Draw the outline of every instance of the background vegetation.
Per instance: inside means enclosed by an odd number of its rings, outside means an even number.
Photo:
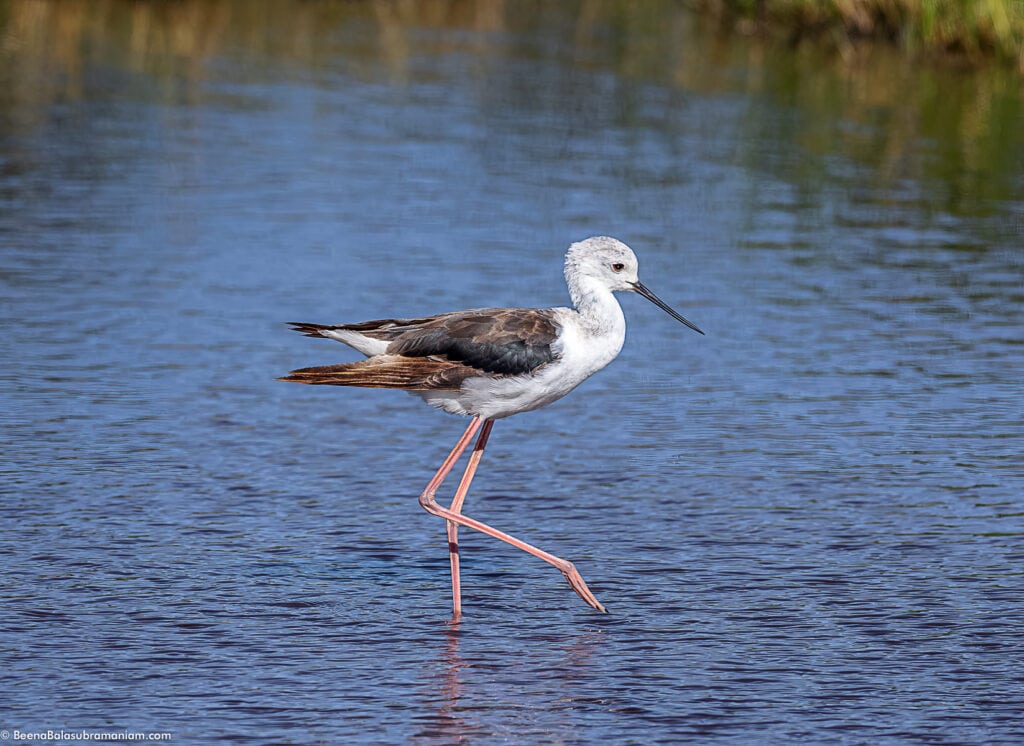
[[[363,2],[253,0],[0,0],[0,136],[23,137],[39,131],[89,89],[154,102],[190,102],[210,94],[205,83],[225,58],[243,59],[247,76],[259,81],[267,69],[310,78],[343,63],[347,75],[402,81],[414,74],[413,50],[426,36],[437,51],[475,54],[487,61],[495,44],[515,44],[524,38],[549,39],[570,64],[614,71],[623,84],[618,100],[624,119],[630,116],[630,88],[650,81],[680,95],[743,96],[755,112],[758,98],[769,97],[795,113],[785,128],[752,114],[744,120],[748,130],[732,158],[756,168],[773,162],[758,142],[791,140],[810,153],[848,152],[880,185],[923,179],[947,185],[944,210],[969,212],[1018,190],[1024,155],[1021,148],[1022,68],[993,61],[1008,59],[1010,39],[1020,38],[1021,0],[698,0],[705,13],[679,0],[581,0],[576,3],[485,0],[370,0]],[[544,80],[522,89],[511,79],[496,98],[504,102],[571,87],[571,80]],[[776,33],[757,33],[755,17],[768,26],[787,23],[795,40],[830,31],[841,53],[824,43],[780,44]],[[925,40],[942,40],[942,53],[923,65],[918,53]],[[790,174],[786,178],[814,189],[816,174]],[[748,33],[721,33],[726,19]],[[946,65],[946,58],[969,60],[969,65]],[[856,39],[868,35],[880,41],[860,44]],[[914,144],[932,144],[924,152]]]
[[[742,29],[761,29],[780,34],[794,42],[810,37],[846,50],[860,40],[881,40],[894,43],[909,53],[948,54],[975,63],[991,58],[1011,63],[1024,73],[1024,2],[1020,0],[697,0],[694,6]]]

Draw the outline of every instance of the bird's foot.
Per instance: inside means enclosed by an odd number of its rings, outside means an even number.
[[[580,574],[572,563],[567,563],[567,568],[559,568],[575,592],[589,605],[595,609],[603,613],[608,613],[606,609],[596,598],[588,587]]]

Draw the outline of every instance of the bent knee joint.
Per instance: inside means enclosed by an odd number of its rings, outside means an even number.
[[[431,491],[420,495],[419,504],[430,514],[444,518],[449,518],[450,511],[445,508],[437,502],[435,492]]]

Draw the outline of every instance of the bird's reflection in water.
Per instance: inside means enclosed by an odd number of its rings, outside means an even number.
[[[604,629],[593,629],[581,633],[573,637],[564,648],[564,665],[559,667],[563,678],[566,682],[570,682],[585,678],[588,668],[588,663],[597,648],[607,638]]]
[[[416,734],[416,739],[420,741],[446,743],[459,743],[471,737],[485,735],[486,729],[470,724],[460,714],[459,701],[463,693],[463,673],[468,665],[459,652],[459,630],[462,622],[453,620],[447,623],[444,631],[443,646],[438,656],[429,663],[430,668],[427,686],[427,698],[424,703],[426,712],[420,718],[424,725]]]
[[[458,743],[474,738],[494,734],[488,725],[471,722],[477,709],[473,704],[487,701],[489,707],[493,705],[488,692],[475,691],[472,680],[467,684],[468,672],[477,667],[460,653],[460,621],[451,621],[445,626],[442,649],[430,665],[431,669],[426,689],[425,712],[420,719],[424,725],[416,734],[417,742]],[[557,679],[550,688],[562,692],[571,700],[576,683],[587,678],[590,659],[606,639],[606,631],[591,629],[568,638],[560,647],[558,665],[545,666],[546,676]],[[510,653],[512,661],[522,662],[521,656]],[[490,668],[494,664],[489,661],[486,667]],[[493,683],[488,680],[488,688]]]
[[[461,725],[463,721],[457,715],[459,699],[463,689],[462,672],[466,667],[466,663],[459,653],[459,633],[460,621],[451,621],[445,629],[445,647],[439,659],[440,665],[437,670],[437,674],[440,681],[440,689],[439,715]]]

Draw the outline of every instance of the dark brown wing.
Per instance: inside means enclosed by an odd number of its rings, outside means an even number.
[[[447,314],[411,324],[392,338],[387,353],[417,358],[432,357],[460,363],[485,372],[506,375],[516,375],[528,373],[552,361],[555,357],[552,346],[558,334],[558,328],[551,311],[539,309],[481,309]]]
[[[276,380],[308,384],[330,385],[417,390],[458,389],[466,378],[476,375],[480,375],[480,371],[457,362],[428,358],[414,358],[397,355],[386,354],[351,363],[305,368],[293,371],[287,376]]]
[[[374,356],[360,362],[300,369],[279,380],[316,384],[395,388],[415,390],[458,389],[466,378],[481,374],[518,375],[530,373],[556,358],[552,346],[558,335],[558,327],[552,311],[540,309],[475,309],[416,319],[384,319],[344,325],[323,325],[292,322],[292,328],[308,336],[319,337],[322,331],[346,330],[389,343],[386,354]]]

